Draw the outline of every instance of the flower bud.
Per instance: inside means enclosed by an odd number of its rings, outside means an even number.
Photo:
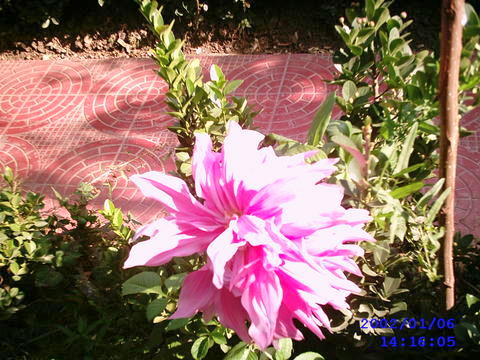
[[[404,20],[407,16],[407,13],[404,11],[400,13],[400,15]]]

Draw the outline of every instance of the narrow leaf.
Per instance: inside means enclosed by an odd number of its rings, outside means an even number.
[[[423,188],[424,184],[423,182],[419,181],[420,182],[415,182],[401,187],[394,190],[390,192],[390,194],[393,198],[400,199],[412,194],[418,191]]]
[[[330,121],[333,108],[335,101],[335,93],[333,92],[329,94],[321,105],[315,116],[308,134],[308,145],[316,146],[321,140],[325,132]]]
[[[444,202],[448,196],[450,192],[450,188],[448,188],[440,195],[432,206],[429,212],[427,213],[426,220],[427,223],[433,223]]]
[[[445,181],[444,177],[435,183],[435,184],[428,192],[424,194],[417,204],[417,208],[421,208],[425,207],[432,198],[436,196],[440,191]]]
[[[413,150],[414,143],[417,133],[418,127],[418,123],[415,123],[409,132],[406,138],[404,143],[401,145],[402,147],[396,166],[393,173],[398,173],[404,169],[408,167],[410,156]]]

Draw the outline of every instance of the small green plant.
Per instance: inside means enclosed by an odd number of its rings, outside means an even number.
[[[162,14],[162,9],[156,1],[144,0],[137,0],[142,13],[147,20],[158,41],[152,55],[159,67],[158,74],[169,84],[169,89],[166,95],[166,101],[171,110],[169,114],[177,119],[177,123],[169,129],[177,135],[180,145],[176,150],[177,166],[178,172],[187,179],[191,174],[191,157],[194,144],[194,133],[199,130],[211,135],[214,145],[217,150],[222,142],[226,132],[226,125],[229,120],[234,120],[244,127],[249,127],[255,114],[249,107],[245,98],[230,96],[243,82],[239,80],[228,81],[219,67],[215,65],[210,70],[210,81],[204,82],[202,78],[202,71],[198,60],[187,61],[182,51],[183,41],[176,39],[172,31],[173,23],[165,24]]]
[[[122,266],[128,247],[127,243],[133,231],[120,210],[108,202],[103,214],[108,221],[107,225],[87,204],[99,193],[90,184],[81,184],[73,196],[65,197],[57,193],[58,202],[70,214],[66,218],[41,213],[44,206],[43,196],[30,192],[23,192],[11,169],[6,168],[3,177],[5,185],[0,188],[0,333],[9,335],[1,338],[2,358],[9,359],[32,358],[42,359],[63,358],[74,353],[76,357],[88,359],[109,359],[136,358],[145,354],[154,354],[159,351],[158,344],[149,342],[149,338],[159,329],[145,321],[145,304],[139,299],[122,297],[122,282],[136,271],[123,271]],[[131,313],[129,319],[125,320],[125,313]]]

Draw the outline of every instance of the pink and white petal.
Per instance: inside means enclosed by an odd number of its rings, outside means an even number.
[[[222,148],[224,177],[227,182],[232,180],[235,182],[234,191],[235,195],[237,195],[238,186],[241,181],[247,184],[248,189],[259,181],[263,185],[263,180],[259,177],[255,173],[264,157],[258,150],[259,143],[264,139],[264,135],[258,132],[250,130],[244,130],[234,121],[229,121],[227,126],[228,128],[228,133],[226,137]]]
[[[205,199],[204,189],[208,189],[208,182],[209,173],[214,163],[219,160],[218,154],[214,153],[212,150],[212,144],[210,136],[205,133],[195,133],[195,145],[192,160],[192,175],[195,181],[195,190],[197,195],[202,198]]]
[[[180,213],[183,215],[187,215],[193,219],[200,217],[205,217],[212,218],[216,215],[201,205],[190,193],[187,185],[182,179],[156,171],[152,171],[147,173],[130,176],[130,180],[135,183],[146,197],[154,199],[160,202],[167,207],[170,212],[175,213]]]
[[[312,234],[304,239],[305,247],[310,254],[315,255],[320,255],[325,252],[335,249],[346,242],[372,241],[373,237],[359,227],[353,227],[349,225],[342,224],[321,229]]]
[[[174,257],[188,256],[197,253],[205,252],[208,246],[217,233],[202,233],[190,235],[182,233],[175,223],[170,222],[169,226],[165,226],[157,235],[147,240],[138,243],[133,246],[130,251],[129,256],[124,264],[124,268],[128,268],[136,266],[158,266],[168,262]]]
[[[339,219],[339,222],[344,223],[351,225],[355,225],[364,224],[372,220],[372,219],[369,214],[368,210],[362,209],[355,209],[351,208],[353,209],[347,209],[345,213],[342,218]]]
[[[234,242],[235,236],[231,225],[220,234],[208,245],[207,254],[212,264],[213,272],[213,285],[219,289],[223,288],[224,281],[225,267],[227,263],[236,253],[239,247],[243,246],[246,242],[242,241]]]
[[[280,305],[279,313],[275,331],[274,336],[275,339],[290,338],[297,341],[303,340],[303,335],[301,331],[297,328],[293,322],[291,310],[290,312],[284,305]]]
[[[248,315],[241,303],[240,298],[235,296],[225,288],[216,291],[218,292],[217,298],[215,303],[219,320],[224,326],[233,329],[243,342],[249,343],[251,339],[247,331],[246,322],[248,319]]]
[[[176,233],[178,232],[178,227],[174,226],[174,223],[170,221],[171,218],[166,217],[164,218],[158,219],[144,225],[137,229],[131,241],[134,242],[138,239],[144,236],[150,237],[154,237],[161,231],[169,233],[173,232]]]
[[[194,315],[199,311],[203,311],[213,300],[217,293],[217,289],[212,284],[212,272],[206,266],[201,269],[193,272],[187,275],[183,283],[180,293],[177,309],[175,313],[170,316],[171,319],[182,318],[188,318]]]
[[[252,276],[250,280],[250,284],[246,289],[241,298],[241,303],[248,314],[251,322],[248,333],[258,346],[263,350],[267,348],[272,343],[277,321],[278,313],[283,297],[283,291],[278,276],[272,271],[264,271],[260,265],[258,268]]]

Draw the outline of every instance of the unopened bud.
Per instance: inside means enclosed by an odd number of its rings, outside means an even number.
[[[340,17],[339,20],[342,25],[344,24],[345,18],[344,17]]]
[[[370,21],[369,24],[370,27],[374,27],[375,26],[375,22],[374,21]]]
[[[400,13],[400,15],[404,20],[407,16],[407,13],[404,11]]]

